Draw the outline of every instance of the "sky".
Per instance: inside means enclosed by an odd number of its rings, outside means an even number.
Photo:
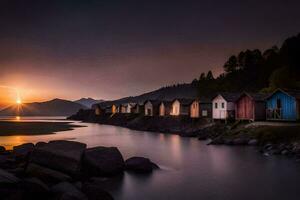
[[[18,94],[24,102],[41,101],[57,98],[73,100],[83,97],[90,97],[107,100],[136,95],[176,83],[191,82],[194,78],[198,78],[201,72],[212,70],[215,76],[222,73],[222,66],[228,57],[246,49],[264,49],[269,48],[276,44],[280,46],[283,40],[300,32],[300,1],[296,0],[249,1],[183,0],[179,1],[175,0],[148,0],[120,0],[0,0],[0,104],[14,102]]]

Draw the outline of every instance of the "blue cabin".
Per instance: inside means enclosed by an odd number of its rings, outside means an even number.
[[[266,113],[267,117],[266,115],[267,120],[274,120],[291,121],[295,121],[299,119],[299,115],[300,111],[299,109],[300,97],[300,90],[287,90],[279,89],[266,98],[267,108]]]

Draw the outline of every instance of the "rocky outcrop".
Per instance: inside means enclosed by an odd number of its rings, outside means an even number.
[[[52,184],[64,181],[68,181],[72,180],[71,176],[68,175],[62,172],[46,167],[44,167],[34,163],[30,163],[27,167],[26,170],[26,174],[29,176],[40,178],[42,180],[51,184]]]
[[[115,147],[94,147],[96,148],[91,148],[86,150],[84,154],[83,161],[83,163],[84,171],[91,176],[109,176],[117,174],[123,172],[124,168],[124,160],[122,155],[119,150]]]
[[[31,144],[22,145],[15,147],[13,151],[5,151],[0,154],[0,194],[8,199],[22,199],[77,200],[112,200],[113,198],[105,189],[108,185],[118,187],[122,184],[122,173],[125,169],[125,163],[122,155],[116,147],[97,147],[86,149],[86,144],[70,141],[53,141],[46,143],[40,142],[35,145]],[[129,159],[128,170],[132,170],[138,172],[148,172],[158,167],[148,159],[138,157],[136,161],[134,158]],[[23,159],[14,159],[21,156]],[[1,169],[5,165],[5,170]]]
[[[88,199],[85,194],[80,191],[77,187],[72,184],[68,182],[62,182],[55,185],[51,188],[51,192],[55,195],[57,199],[64,200],[88,200]]]
[[[50,141],[49,143],[41,145],[34,149],[31,156],[30,162],[56,170],[66,173],[66,174],[75,175],[79,174],[81,165],[81,159],[84,152],[86,148],[86,144],[70,141]]]
[[[0,170],[0,186],[7,185],[13,185],[19,182],[21,180],[18,178],[14,175],[8,172],[1,169]]]
[[[159,167],[154,163],[150,161],[150,159],[142,157],[134,157],[127,159],[125,162],[125,169],[129,171],[132,171],[138,173],[151,173],[154,169],[158,169]]]
[[[102,189],[99,185],[91,183],[85,183],[82,188],[82,191],[85,193],[89,200],[113,200],[113,198],[109,193]]]
[[[26,159],[29,155],[34,149],[34,144],[32,143],[26,143],[18,146],[14,146],[13,148],[13,152],[14,156],[16,156],[17,159]]]

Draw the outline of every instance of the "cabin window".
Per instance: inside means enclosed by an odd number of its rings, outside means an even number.
[[[204,116],[204,117],[208,116],[208,111],[207,110],[203,110],[202,112],[202,116]]]
[[[215,107],[217,110],[218,106],[218,103],[215,103]]]
[[[221,107],[224,108],[225,106],[224,102],[222,102]]]
[[[277,109],[281,109],[282,107],[281,99],[277,99],[276,105]]]

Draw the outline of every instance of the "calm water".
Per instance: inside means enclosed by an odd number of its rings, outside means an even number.
[[[106,186],[112,193],[116,199],[129,200],[137,199],[141,200],[152,199],[170,199],[174,200],[181,199],[228,200],[238,200],[242,199],[246,200],[263,199],[277,200],[286,199],[291,200],[296,199],[300,199],[300,165],[283,157],[265,157],[256,152],[256,150],[248,147],[207,146],[204,142],[200,142],[196,139],[190,138],[182,138],[176,135],[168,135],[145,132],[135,131],[124,128],[94,124],[78,123],[88,126],[70,131],[62,132],[53,135],[33,136],[20,136],[0,137],[0,145],[10,146],[27,142],[47,141],[55,139],[65,139],[74,140],[86,143],[91,147],[99,145],[108,146],[115,146],[119,148],[125,158],[136,155],[148,157],[161,166],[163,170],[155,171],[151,176],[141,176],[125,173],[116,184]],[[55,120],[58,118],[45,118],[42,120]]]

